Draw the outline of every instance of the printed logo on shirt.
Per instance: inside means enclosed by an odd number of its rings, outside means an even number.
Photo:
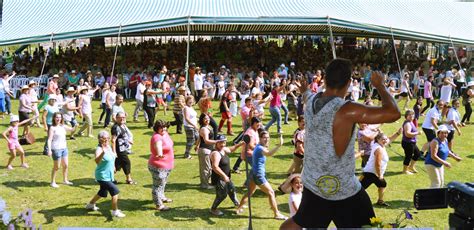
[[[328,175],[324,175],[326,176],[322,176],[316,181],[316,185],[320,192],[325,195],[328,196],[330,196],[336,194],[340,189],[340,182],[338,178],[334,176]]]

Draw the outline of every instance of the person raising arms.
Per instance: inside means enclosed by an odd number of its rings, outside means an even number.
[[[393,122],[399,119],[401,115],[395,100],[391,97],[384,85],[383,75],[379,72],[371,72],[371,83],[378,90],[382,103],[381,107],[367,106],[354,102],[343,100],[351,80],[351,61],[344,59],[335,59],[327,66],[325,75],[326,89],[323,93],[313,94],[307,91],[307,83],[302,84],[300,91],[305,92],[304,101],[306,105],[304,113],[305,117],[305,153],[304,170],[302,176],[304,187],[301,204],[296,214],[281,225],[280,229],[323,228],[327,228],[332,220],[337,227],[360,227],[370,223],[370,218],[375,216],[370,199],[355,175],[354,143],[355,139],[355,123],[362,123],[372,124]]]

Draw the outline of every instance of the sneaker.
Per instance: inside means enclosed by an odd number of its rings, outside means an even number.
[[[53,182],[49,185],[54,188],[59,188],[59,186],[54,182]]]
[[[12,165],[8,165],[6,168],[8,169],[6,170],[13,170],[13,169]]]
[[[126,216],[122,211],[117,209],[118,210],[113,210],[112,212],[112,216],[120,218],[122,218]]]
[[[279,214],[274,217],[274,219],[279,220],[286,220],[289,218],[285,216],[279,213]]]
[[[26,163],[24,163],[20,165],[22,166],[20,167],[25,168],[29,168],[29,165]]]
[[[210,213],[213,215],[218,216],[222,216],[224,213],[221,211],[217,209],[213,210],[214,209],[210,209]]]
[[[92,135],[88,135],[88,137],[93,138],[94,138],[96,137]]]
[[[236,210],[235,213],[238,214],[242,214],[244,210],[243,208],[240,208]]]
[[[75,140],[76,138],[74,136],[70,136],[70,140]]]
[[[97,204],[92,204],[89,203],[84,207],[88,210],[93,211],[97,211],[100,209],[95,205]]]
[[[69,181],[64,181],[63,184],[68,185],[73,185],[73,183]]]
[[[169,206],[162,205],[158,207],[156,207],[156,210],[161,211],[168,211],[172,208],[167,207]]]

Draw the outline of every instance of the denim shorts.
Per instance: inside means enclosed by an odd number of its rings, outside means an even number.
[[[117,186],[111,181],[96,181],[99,183],[100,187],[100,189],[97,194],[101,197],[105,198],[106,196],[107,198],[107,193],[111,193],[110,194],[112,197],[118,194],[119,194],[119,190]]]
[[[265,175],[257,174],[252,173],[252,178],[251,176],[252,180],[257,185],[262,185],[266,183],[267,183],[267,179],[266,179]]]
[[[61,158],[64,158],[68,156],[68,149],[66,148],[64,149],[52,150],[52,157],[54,161],[55,159],[55,161]]]

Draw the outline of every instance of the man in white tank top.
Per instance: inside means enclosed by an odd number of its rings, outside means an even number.
[[[327,228],[332,220],[338,228],[359,228],[365,225],[370,225],[370,218],[375,216],[370,199],[355,175],[355,165],[354,146],[355,136],[354,128],[356,123],[365,123],[369,124],[393,122],[399,119],[401,115],[396,103],[383,84],[383,75],[379,72],[371,72],[371,83],[378,90],[382,103],[381,107],[370,107],[354,102],[343,100],[350,83],[352,70],[350,60],[336,59],[331,61],[326,69],[326,74],[325,78],[326,88],[325,92],[315,95],[307,90],[307,83],[303,84],[300,90],[304,92],[306,132],[305,137],[305,159],[302,177],[304,188],[301,204],[297,213],[282,225],[280,229],[323,228]]]

